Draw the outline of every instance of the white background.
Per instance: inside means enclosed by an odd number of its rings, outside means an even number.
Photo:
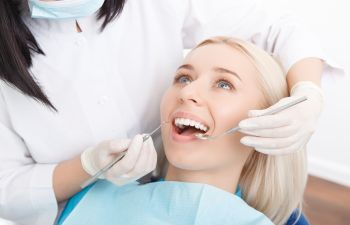
[[[322,43],[326,52],[341,65],[345,68],[346,76],[342,77],[324,77],[323,82],[323,86],[326,96],[326,103],[325,108],[319,122],[318,128],[311,140],[308,146],[309,160],[309,173],[315,175],[350,187],[350,138],[349,134],[350,122],[350,40],[350,10],[349,1],[343,0],[261,0],[262,5],[266,8],[274,10],[286,10],[291,11],[303,19],[311,30],[317,34]]]
[[[309,167],[310,173],[339,183],[345,185],[350,186],[350,138],[349,134],[350,122],[350,55],[350,7],[348,1],[344,0],[261,0],[264,7],[274,10],[288,9],[303,18],[309,26],[319,37],[325,49],[339,64],[343,65],[347,73],[346,77],[328,77],[323,80],[323,87],[326,93],[326,106],[320,120],[318,129],[311,141],[308,147],[309,159]],[[8,223],[0,220],[0,225],[8,225]]]

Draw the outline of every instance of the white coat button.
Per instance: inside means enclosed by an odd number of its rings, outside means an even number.
[[[100,105],[103,105],[107,103],[109,99],[107,96],[100,96],[102,97],[98,100],[98,104]]]

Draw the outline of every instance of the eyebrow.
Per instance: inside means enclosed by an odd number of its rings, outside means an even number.
[[[220,67],[215,67],[214,66],[213,71],[221,73],[227,73],[231,74],[235,76],[241,81],[242,81],[241,77],[236,73],[233,71]],[[182,69],[186,69],[194,71],[194,67],[192,65],[188,64],[183,64],[185,65],[181,65],[177,70]]]
[[[185,69],[194,70],[194,67],[192,65],[188,64],[183,64],[185,65],[181,65],[180,68],[179,66],[177,70],[181,69]]]
[[[215,67],[213,70],[216,72],[223,73],[227,73],[231,74],[235,76],[241,81],[242,81],[242,80],[238,74],[230,70],[223,68],[219,67]]]

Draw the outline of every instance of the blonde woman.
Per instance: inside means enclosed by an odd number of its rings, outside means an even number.
[[[266,155],[240,143],[243,133],[237,133],[221,137],[210,141],[197,139],[193,134],[200,133],[216,135],[236,125],[247,116],[249,109],[269,107],[289,94],[284,75],[278,63],[264,51],[247,42],[231,38],[217,37],[203,42],[188,54],[183,63],[178,69],[173,83],[164,94],[160,108],[162,121],[168,121],[162,128],[162,135],[164,150],[168,163],[164,180],[140,185],[134,183],[119,187],[105,181],[98,182],[89,189],[83,198],[79,197],[80,204],[70,203],[63,214],[60,223],[67,224],[144,224],[148,225],[163,224],[272,224],[301,224],[306,221],[288,220],[295,209],[301,205],[306,179],[306,163],[304,150],[289,155],[277,156]]]

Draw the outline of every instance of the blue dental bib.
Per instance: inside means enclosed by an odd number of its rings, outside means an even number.
[[[264,225],[273,224],[265,215],[246,204],[242,199],[235,195],[210,185],[195,183],[190,183],[167,181],[150,183],[141,185],[136,182],[119,187],[104,180],[99,180],[87,193],[62,224],[65,225],[235,225]]]

